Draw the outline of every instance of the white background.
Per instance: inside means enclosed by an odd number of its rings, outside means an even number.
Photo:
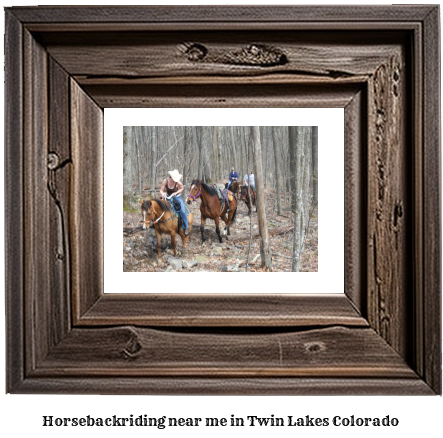
[[[289,293],[343,293],[344,283],[344,152],[344,110],[340,108],[321,109],[295,108],[288,109],[238,108],[221,109],[217,108],[193,109],[105,109],[104,197],[105,211],[104,235],[105,241],[105,293],[123,292],[138,293],[163,290],[155,285],[167,276],[182,281],[185,287],[180,288],[181,293],[205,293],[204,289],[196,289],[196,285],[211,283],[211,293],[226,293],[225,279],[229,276],[235,278],[235,290],[244,293],[273,293],[276,283],[286,282],[288,287],[281,288],[278,292]],[[121,218],[121,206],[114,201],[123,197],[122,131],[124,125],[141,126],[148,125],[157,126],[191,126],[198,119],[200,125],[213,125],[216,120],[218,126],[273,126],[319,126],[319,174],[323,175],[319,180],[319,272],[299,273],[182,273],[163,273],[123,272],[122,259]],[[200,233],[194,234],[192,238],[200,240]],[[171,238],[165,234],[163,238],[169,243]],[[194,227],[199,227],[199,221],[195,221]],[[185,193],[189,193],[189,187],[185,187]],[[269,170],[263,162],[265,172]],[[236,230],[233,224],[230,230]],[[177,248],[181,248],[181,239]],[[148,283],[150,290],[145,289]],[[210,219],[207,224],[213,223]]]
[[[267,437],[271,434],[276,437],[327,437],[331,436],[350,437],[360,436],[373,438],[375,433],[378,437],[441,436],[443,430],[442,421],[443,403],[441,397],[251,397],[201,397],[179,396],[172,397],[128,396],[0,395],[0,434],[5,437],[25,436],[42,437],[78,437],[80,432],[84,437],[120,437],[124,434],[132,437],[163,436],[186,436],[191,433],[196,437],[207,438],[209,433],[214,437],[236,436],[241,437],[252,435],[256,437]],[[209,430],[205,427],[188,430],[178,430],[172,429],[158,430],[106,428],[102,430],[79,428],[41,428],[41,419],[42,415],[67,416],[81,416],[89,414],[94,416],[131,415],[147,414],[154,417],[164,415],[180,417],[199,416],[216,416],[229,418],[231,414],[244,417],[248,415],[277,416],[283,417],[288,415],[301,416],[330,417],[335,415],[382,416],[388,415],[399,418],[401,424],[395,428],[304,428],[300,429],[282,428],[222,428]],[[341,0],[337,2],[312,2],[304,1],[300,4],[356,4],[357,0],[351,1]],[[0,373],[0,394],[4,389],[4,362],[2,359]],[[3,4],[14,6],[35,4],[35,2],[11,1]],[[4,331],[4,300],[1,299],[0,326]],[[5,358],[3,334],[0,338],[0,355]],[[258,0],[249,1],[241,0],[242,4],[272,3]],[[389,4],[389,2],[365,0],[365,4]],[[97,4],[113,4],[111,0],[93,2]],[[2,262],[0,266],[2,278],[4,285],[4,267]],[[279,4],[296,4],[298,3],[279,0]],[[0,177],[0,187],[3,192],[3,173]],[[46,1],[45,4],[58,4],[63,3]],[[4,234],[0,232],[0,239],[3,244]],[[131,4],[149,4],[135,1]],[[3,210],[0,217],[3,224]],[[1,173],[4,165],[0,165]]]

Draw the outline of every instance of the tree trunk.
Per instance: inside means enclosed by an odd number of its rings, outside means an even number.
[[[318,202],[318,126],[313,126],[312,129],[312,170],[313,176],[312,174],[313,184],[313,203],[315,206]]]
[[[267,271],[272,271],[272,264],[270,247],[266,216],[265,207],[264,181],[263,174],[261,150],[259,127],[252,127],[252,144],[254,155],[256,194],[256,200],[260,237],[260,247],[262,266],[265,266]]]
[[[141,132],[138,130],[136,137],[135,135],[134,143],[136,148],[137,168],[137,177],[138,193],[139,197],[141,197],[142,185],[141,179],[140,158],[140,142]]]
[[[294,214],[293,246],[292,263],[292,272],[300,272],[301,257],[304,247],[305,235],[306,229],[305,229],[307,214],[309,207],[308,203],[309,199],[309,176],[311,164],[310,157],[311,141],[311,131],[310,127],[289,127],[290,161],[291,186],[292,198],[291,206]]]
[[[277,195],[277,214],[280,215],[282,214],[281,203],[281,173],[280,166],[279,153],[278,149],[279,145],[277,134],[277,127],[272,127],[273,141],[274,160],[275,164],[275,179]]]
[[[132,162],[131,158],[132,138],[132,127],[126,125],[123,130],[123,142],[124,146],[123,151],[123,209],[130,209],[130,199],[132,195]]]
[[[229,166],[229,172],[230,174],[230,167],[234,167],[236,172],[240,174],[240,172],[238,168],[237,157],[237,147],[235,139],[234,127],[230,127],[230,133],[232,156],[232,162]]]
[[[198,154],[198,178],[199,180],[203,180],[204,167],[203,150],[203,127],[196,127],[197,140]]]
[[[208,126],[203,128],[202,144],[203,170],[203,182],[208,183],[210,179],[212,164],[210,159],[210,155],[209,146],[211,142],[211,127]]]
[[[184,132],[183,161],[183,168],[182,172],[183,178],[183,184],[186,186],[187,171],[188,149],[188,127],[184,126]]]
[[[156,132],[157,128],[153,125],[152,130],[151,155],[151,196],[155,198],[155,192],[156,172],[156,159],[157,141]]]
[[[212,156],[213,162],[211,179],[214,181],[218,180],[219,169],[221,164],[218,158],[219,133],[221,128],[217,126],[213,126],[212,147]]]

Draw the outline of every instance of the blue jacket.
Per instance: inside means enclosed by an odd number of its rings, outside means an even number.
[[[237,178],[238,180],[238,173],[234,171],[235,172],[231,172],[229,175],[229,179],[232,183],[233,178]]]

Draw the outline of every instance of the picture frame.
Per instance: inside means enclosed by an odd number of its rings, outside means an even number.
[[[7,364],[7,393],[225,394],[441,394],[440,113],[439,6],[330,6],[258,7],[232,6],[156,7],[14,7],[5,9],[5,204]],[[311,295],[207,295],[103,294],[103,107],[189,107],[345,107],[345,294]]]

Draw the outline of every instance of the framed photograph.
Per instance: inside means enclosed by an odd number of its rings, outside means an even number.
[[[333,293],[327,286],[331,281],[344,293],[344,256],[343,252],[344,230],[344,111],[340,108],[243,108],[182,108],[128,109],[105,109],[104,203],[105,207],[104,242],[104,293],[196,293],[227,294],[226,277],[221,273],[234,272],[239,273],[229,288],[235,294],[268,294],[275,289],[275,282],[283,281],[278,294]],[[307,148],[312,150],[312,139],[315,132],[317,153],[309,154],[305,160],[309,178],[317,183],[317,194],[312,190],[307,191],[306,247],[302,253],[299,275],[292,274],[293,224],[289,206],[290,158],[288,126],[269,126],[270,122],[290,124],[295,120],[309,131]],[[269,240],[273,253],[272,272],[264,273],[258,259],[260,255],[257,204],[248,204],[245,180],[248,167],[254,168],[249,125],[259,123],[263,162],[262,171],[265,184],[266,219],[269,227]],[[201,199],[197,192],[191,198],[191,182],[197,178],[200,159],[197,141],[201,141],[202,166],[209,189],[215,185],[223,191],[229,182],[229,174],[236,174],[240,182],[238,192],[231,185],[231,193],[236,199],[230,226],[230,236],[224,235],[225,223],[219,218],[220,243],[212,216],[206,217],[204,230],[205,242],[201,237]],[[158,207],[161,184],[172,169],[178,169],[184,189],[181,195],[192,218],[189,238],[184,249],[183,240],[175,230],[176,251],[174,255],[170,235],[178,226],[176,215]],[[141,203],[154,198],[154,219],[163,225],[159,261],[155,228],[142,227]],[[121,234],[121,206],[114,201],[124,197],[123,184],[125,180],[130,194],[123,208],[123,249]],[[177,281],[177,287],[161,287],[165,279],[162,272],[181,273],[173,281]],[[122,148],[123,130],[128,156],[124,170],[123,154],[108,153]],[[204,201],[213,199],[214,215],[221,211],[214,193]],[[313,155],[317,157],[315,175],[322,173],[323,179],[314,176]],[[224,126],[210,126],[213,121],[224,122]],[[334,220],[328,220],[329,215],[321,212],[333,212]],[[196,120],[208,126],[193,126]],[[152,273],[147,285],[146,272]],[[143,126],[148,120],[153,126]],[[152,176],[156,180],[152,191]],[[251,277],[249,272],[261,272]],[[282,273],[280,280],[274,273]],[[235,126],[240,120],[244,126]]]
[[[30,7],[6,9],[5,98],[5,196],[7,356],[7,393],[223,394],[441,394],[441,347],[440,94],[439,11],[438,6],[298,6],[290,7],[155,6],[149,7]],[[122,154],[122,145],[112,149],[104,139],[107,108],[195,109],[253,109],[341,108],[344,114],[343,172],[336,175],[344,187],[343,272],[326,282],[323,293],[312,294],[307,286],[282,295],[276,287],[267,293],[158,293],[149,288],[141,293],[122,293],[105,283],[105,207],[105,157]],[[235,282],[235,274],[226,272],[224,281]],[[121,221],[121,198],[116,197]]]

